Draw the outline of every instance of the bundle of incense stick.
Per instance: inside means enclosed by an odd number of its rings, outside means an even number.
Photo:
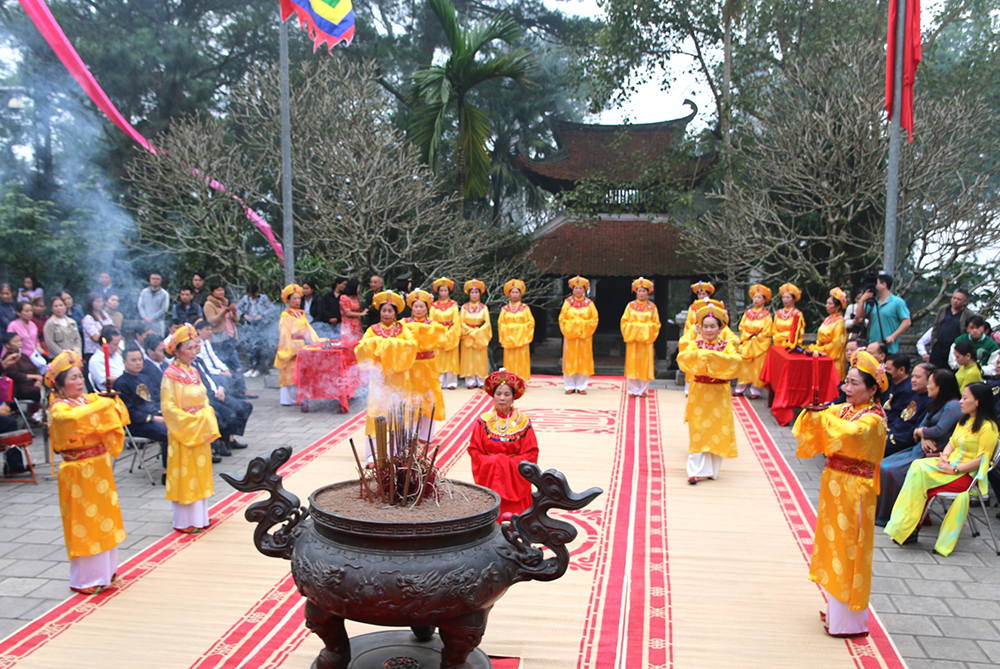
[[[386,416],[379,416],[374,419],[374,435],[368,437],[374,457],[373,467],[367,469],[363,467],[352,442],[361,481],[361,495],[371,503],[377,502],[391,506],[419,504],[425,496],[427,487],[433,485],[433,472],[437,454],[436,448],[433,459],[428,458],[428,446],[421,447],[418,434],[422,407],[406,402],[393,402]],[[428,427],[426,441],[430,441],[431,431]],[[436,408],[431,405],[431,417]]]

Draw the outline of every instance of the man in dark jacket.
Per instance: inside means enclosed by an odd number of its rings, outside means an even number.
[[[160,393],[160,384],[143,371],[145,359],[141,350],[135,346],[130,346],[125,353],[125,372],[116,379],[112,389],[118,392],[129,413],[130,421],[129,429],[133,436],[161,442],[161,459],[165,469],[167,463],[168,435],[164,420],[161,414]]]
[[[914,389],[910,377],[911,360],[905,355],[897,354],[888,358],[885,363],[886,372],[890,379],[890,387],[883,396],[883,408],[886,414],[887,424],[887,432],[885,456],[915,445],[912,434],[922,420],[930,401],[926,393],[927,373],[925,368],[920,368],[918,383],[919,392]]]
[[[974,314],[967,306],[969,297],[968,292],[960,287],[953,292],[949,304],[944,306],[940,309],[932,326],[932,332],[931,339],[926,360],[937,367],[947,369],[950,349],[955,340],[961,335],[966,333],[968,321]]]
[[[235,436],[242,436],[253,407],[250,402],[233,397],[226,392],[226,388],[210,372],[201,358],[196,357],[192,365],[198,372],[205,387],[210,404],[215,412],[221,438],[212,445],[213,453],[222,456],[230,456],[232,449],[243,449],[248,446],[237,441]]]

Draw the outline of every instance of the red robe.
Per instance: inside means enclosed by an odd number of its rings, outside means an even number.
[[[537,440],[529,419],[517,409],[505,416],[493,409],[481,415],[473,429],[469,450],[472,461],[472,470],[475,483],[490,488],[501,497],[500,511],[502,516],[506,513],[522,513],[531,506],[531,484],[521,476],[517,469],[518,463],[524,460],[537,464],[538,450]]]

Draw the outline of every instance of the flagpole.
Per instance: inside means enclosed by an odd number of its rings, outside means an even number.
[[[279,10],[280,32],[280,108],[281,136],[282,182],[283,233],[282,237],[284,254],[285,285],[295,283],[294,254],[294,240],[292,186],[292,174],[290,108],[288,34],[286,22],[281,19]]]
[[[887,176],[883,270],[891,274],[895,272],[898,224],[897,218],[899,195],[900,125],[902,102],[902,84],[906,21],[906,0],[897,0],[896,30],[893,82],[893,101],[890,122],[889,149]]]

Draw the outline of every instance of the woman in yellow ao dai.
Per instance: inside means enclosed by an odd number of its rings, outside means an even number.
[[[564,338],[563,349],[563,366],[564,382],[566,394],[578,393],[585,394],[590,377],[594,374],[593,337],[598,325],[598,313],[593,301],[585,296],[591,285],[586,278],[578,276],[568,281],[573,294],[564,301],[559,317],[559,326]]]
[[[399,396],[409,397],[411,389],[409,372],[415,362],[417,353],[417,343],[412,331],[396,320],[398,315],[406,307],[402,296],[392,291],[382,291],[373,297],[373,305],[379,309],[380,322],[370,326],[354,349],[358,362],[370,362],[374,367],[369,383],[366,429],[366,435],[375,436],[375,417],[388,415],[394,401],[399,401]],[[369,444],[365,446],[369,450],[368,457],[372,457]]]
[[[214,411],[209,403],[206,388],[192,364],[201,346],[193,326],[185,324],[166,340],[165,349],[168,355],[174,356],[174,360],[164,373],[161,385],[161,411],[168,433],[168,450],[166,480],[166,498],[172,502],[174,530],[186,533],[194,533],[209,525],[208,500],[214,493],[211,456],[211,444],[221,436]]]
[[[720,337],[720,333],[728,324],[728,314],[714,305],[707,305],[698,310],[697,316],[700,332],[692,344],[678,354],[677,363],[690,383],[685,415],[689,430],[689,454],[686,468],[689,484],[696,484],[700,478],[717,479],[723,458],[737,458],[736,435],[729,381],[737,376],[742,362],[735,340]]]
[[[438,298],[430,306],[430,319],[446,328],[439,347],[435,352],[435,357],[440,378],[441,387],[454,390],[457,386],[457,379],[460,372],[460,359],[459,350],[462,334],[462,325],[460,317],[458,303],[449,298],[454,289],[454,280],[443,277],[433,281],[433,289]]]
[[[530,380],[530,344],[533,339],[535,323],[530,308],[521,301],[526,289],[524,282],[514,278],[504,285],[504,292],[511,302],[502,307],[498,320],[498,335],[500,343],[504,350],[504,368],[526,381]]]
[[[489,371],[488,345],[492,337],[492,328],[488,308],[481,301],[482,294],[486,291],[484,283],[476,278],[465,282],[463,289],[470,300],[460,308],[460,317],[462,328],[462,335],[460,347],[460,376],[464,377],[467,388],[483,387]]]
[[[843,312],[847,304],[847,295],[841,288],[836,287],[830,291],[826,304],[827,316],[820,327],[817,334],[817,343],[807,347],[807,350],[815,355],[820,355],[832,358],[836,366],[839,378],[843,380],[846,373],[846,349],[847,335]]]
[[[773,323],[772,346],[779,346],[788,350],[792,350],[802,345],[805,331],[805,322],[804,315],[795,307],[795,303],[801,298],[801,291],[794,284],[786,283],[779,288],[779,293],[784,307],[776,311]]]
[[[70,589],[85,594],[95,594],[112,584],[118,564],[116,547],[126,538],[111,461],[120,454],[124,440],[124,426],[130,422],[128,412],[120,399],[85,393],[81,355],[73,350],[65,350],[58,355],[49,366],[44,378],[46,385],[54,390],[50,407],[50,435],[54,450],[62,455],[58,476],[59,501],[67,553],[70,561]]]
[[[656,305],[647,299],[654,288],[651,280],[641,277],[632,282],[632,290],[638,298],[627,305],[620,322],[620,327],[626,346],[625,374],[627,383],[627,391],[630,396],[644,396],[651,380],[655,377],[655,359],[654,344],[659,334],[661,326]]]
[[[760,396],[760,390],[764,385],[760,380],[760,374],[769,349],[771,345],[773,320],[767,306],[773,298],[770,289],[761,284],[753,284],[749,290],[749,295],[753,303],[752,307],[746,310],[739,324],[740,340],[739,347],[742,361],[734,394],[738,396],[747,392],[748,396],[754,399]]]
[[[696,316],[699,309],[709,303],[715,291],[714,285],[707,281],[699,281],[691,285],[691,290],[695,298],[688,310],[684,330],[681,337],[693,340],[696,336],[696,332],[697,320]],[[720,302],[716,302],[717,306],[724,309],[724,305]]]
[[[802,412],[792,429],[798,441],[797,458],[810,458],[822,453],[826,458],[826,466],[822,474],[813,552],[809,578],[824,588],[829,595],[826,614],[820,613],[828,634],[840,637],[868,635],[868,611],[871,583],[876,498],[879,491],[878,475],[886,441],[886,416],[875,397],[888,388],[888,379],[884,370],[869,352],[857,351],[843,386],[847,402],[833,405],[823,410],[807,410]]]
[[[409,378],[411,397],[420,407],[421,418],[418,428],[418,439],[426,441],[430,440],[432,421],[443,421],[446,416],[436,354],[447,332],[444,326],[428,318],[429,306],[433,299],[430,293],[418,289],[407,295],[407,303],[411,310],[411,317],[404,319],[403,323],[411,333],[417,345],[417,352],[412,366],[409,371]]]
[[[280,401],[281,405],[293,405],[297,403],[297,387],[295,383],[295,366],[298,353],[304,346],[322,341],[309,322],[301,306],[303,290],[298,284],[290,284],[282,290],[281,299],[288,306],[281,314],[279,322],[279,341],[273,366],[279,370]]]

